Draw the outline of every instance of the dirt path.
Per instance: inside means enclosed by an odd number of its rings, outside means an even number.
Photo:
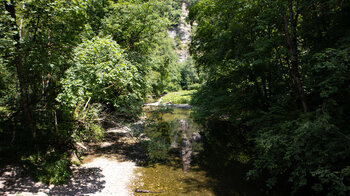
[[[60,186],[46,185],[38,182],[34,182],[29,176],[25,176],[19,167],[8,166],[1,171],[0,184],[0,195],[115,195],[122,196],[133,195],[133,191],[129,186],[133,180],[135,168],[137,168],[136,163],[143,159],[142,149],[136,141],[131,135],[131,129],[127,127],[119,127],[107,131],[107,137],[106,141],[96,144],[91,145],[92,152],[84,159],[83,164],[78,167],[73,168],[73,176],[67,185]]]
[[[132,195],[132,190],[128,186],[133,178],[133,174],[136,167],[135,163],[131,162],[121,162],[117,160],[111,160],[105,157],[98,157],[93,160],[89,163],[83,165],[83,167],[88,168],[101,168],[101,173],[100,173],[103,177],[100,179],[105,182],[104,188],[95,193],[90,194],[92,195],[116,195],[127,196]]]

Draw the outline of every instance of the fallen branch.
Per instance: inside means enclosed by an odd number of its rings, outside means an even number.
[[[82,144],[83,143],[77,142],[76,142],[76,144],[85,150],[87,150],[89,149]]]
[[[137,189],[136,189],[135,188],[135,192],[138,193],[162,193],[165,191],[155,192],[147,190]]]

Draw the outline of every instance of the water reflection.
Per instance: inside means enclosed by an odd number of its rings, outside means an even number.
[[[140,167],[137,172],[138,174],[132,185],[132,189],[137,189],[148,190],[156,192],[163,192],[158,195],[264,195],[257,187],[244,181],[246,169],[238,164],[237,167],[233,168],[235,176],[227,176],[224,174],[220,174],[214,171],[209,172],[199,166],[201,161],[200,153],[202,149],[201,141],[197,138],[196,142],[192,142],[192,149],[193,147],[192,157],[195,161],[191,165],[188,172],[184,172],[182,166],[183,161],[181,158],[181,147],[180,143],[183,136],[179,132],[180,120],[185,120],[188,124],[188,131],[187,135],[198,134],[201,130],[200,126],[193,121],[190,116],[191,112],[191,109],[179,108],[167,108],[147,107],[145,110],[148,120],[154,123],[167,123],[170,130],[171,148],[167,161],[157,162],[148,165],[144,167]]]

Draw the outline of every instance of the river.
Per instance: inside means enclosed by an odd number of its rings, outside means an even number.
[[[155,113],[154,111],[158,109],[157,107],[148,107],[144,110],[148,119],[157,119],[157,123],[165,123],[169,124],[171,142],[170,149],[174,148],[179,150],[174,152],[170,150],[168,156],[167,160],[152,163],[136,169],[135,177],[131,185],[131,189],[145,190],[154,192],[158,192],[159,195],[264,195],[255,186],[245,181],[245,175],[246,169],[239,164],[237,164],[237,168],[232,168],[237,171],[235,176],[227,176],[210,172],[209,172],[201,166],[201,158],[198,154],[203,150],[201,143],[192,141],[192,162],[187,172],[183,170],[183,162],[180,151],[181,151],[180,137],[182,136],[177,133],[181,129],[180,124],[180,120],[186,120],[188,127],[187,135],[192,135],[201,131],[200,126],[191,120],[191,114],[192,110],[187,108],[172,108],[168,113],[166,109],[160,109],[162,113]],[[142,193],[134,193],[138,194]]]

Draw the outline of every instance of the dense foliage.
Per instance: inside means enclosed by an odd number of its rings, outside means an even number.
[[[97,140],[103,138],[103,123],[111,115],[120,119],[133,120],[141,113],[141,107],[147,94],[162,94],[166,89],[175,90],[180,88],[180,71],[176,69],[177,57],[174,52],[174,43],[169,39],[167,30],[178,23],[180,12],[180,2],[169,0],[160,1],[154,0],[127,0],[123,1],[101,0],[74,0],[70,1],[56,0],[34,0],[30,1],[12,0],[0,0],[0,96],[0,135],[1,139],[0,152],[9,157],[1,156],[1,161],[13,156],[34,167],[41,167],[45,168],[35,173],[43,182],[59,184],[65,181],[69,176],[69,160],[70,154],[64,156],[61,154],[74,148],[75,142]],[[49,157],[65,157],[63,158],[47,158],[47,151],[54,153]],[[49,168],[58,168],[53,171]]]
[[[349,73],[350,3],[346,1],[313,1],[291,0],[286,1],[208,0],[201,0],[190,7],[190,21],[198,24],[191,45],[191,50],[197,66],[206,77],[206,82],[197,95],[195,102],[197,106],[197,119],[205,124],[206,147],[208,156],[215,157],[217,167],[228,167],[235,161],[252,163],[255,168],[248,173],[248,178],[260,176],[266,178],[266,185],[271,188],[284,185],[291,188],[292,193],[304,193],[308,191],[341,195],[349,194],[350,187],[349,162],[350,158],[349,147],[349,106],[350,86]]]

